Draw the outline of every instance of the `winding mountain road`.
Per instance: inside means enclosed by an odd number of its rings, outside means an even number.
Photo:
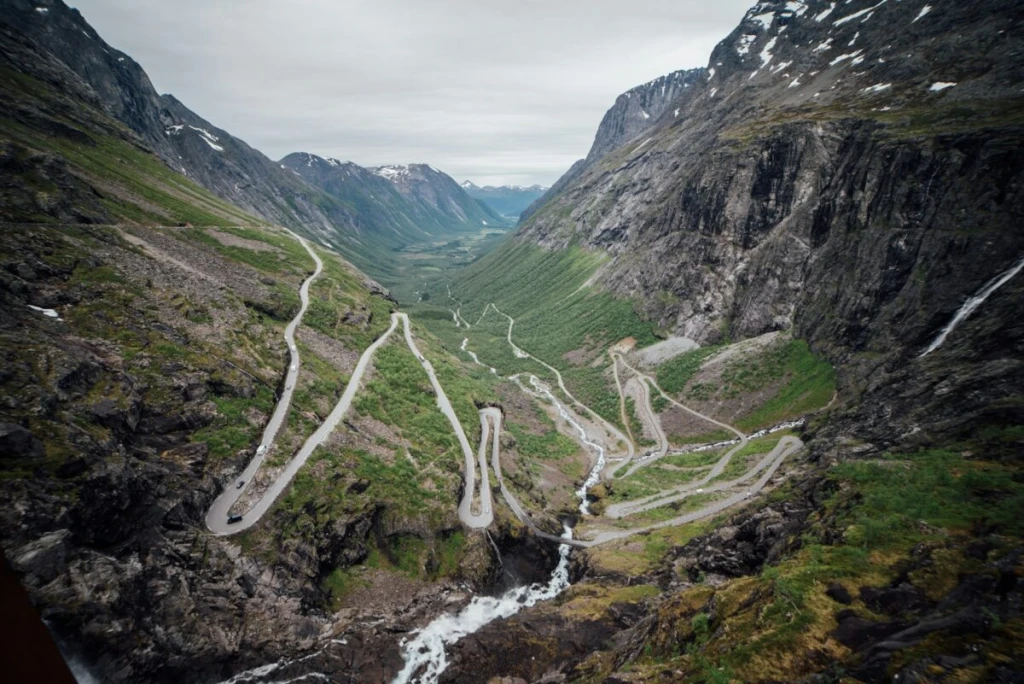
[[[506,318],[509,322],[506,335],[507,341],[517,358],[530,359],[543,366],[554,375],[561,390],[574,406],[581,409],[606,430],[620,443],[625,444],[627,453],[625,459],[628,461],[633,459],[635,451],[632,441],[623,434],[620,430],[589,407],[578,400],[567,388],[560,372],[556,368],[518,347],[512,340],[512,332],[515,322],[514,318],[498,309],[493,303],[489,303],[477,323],[485,316],[488,310],[492,309],[498,314]]]
[[[754,484],[727,497],[709,504],[695,511],[667,520],[646,526],[624,530],[600,530],[595,533],[593,538],[584,543],[589,547],[642,534],[666,527],[682,525],[706,518],[745,501],[760,492],[775,473],[785,458],[803,448],[803,442],[794,436],[784,436],[772,451],[756,466],[738,479],[716,486],[715,491],[720,491],[743,484],[761,469],[766,470]],[[688,491],[675,498],[661,502],[658,507],[686,497],[696,492]]]
[[[672,504],[694,494],[715,493],[741,487],[758,473],[765,471],[756,483],[699,509],[659,523],[625,530],[597,529],[592,539],[573,539],[570,544],[577,547],[586,548],[648,532],[665,527],[684,524],[708,517],[748,499],[762,490],[786,457],[802,448],[803,444],[797,437],[786,436],[752,468],[735,480],[716,483],[705,490],[702,486],[719,477],[724,471],[734,454],[748,443],[748,437],[736,428],[699,413],[679,403],[665,393],[651,376],[641,373],[616,352],[612,352],[613,359],[632,371],[643,388],[644,408],[659,438],[659,448],[653,457],[633,464],[629,473],[664,456],[668,450],[668,440],[650,404],[650,387],[655,388],[666,400],[689,413],[736,434],[739,442],[712,466],[700,481],[667,490],[650,497],[610,506],[604,514],[611,518],[619,518]],[[515,515],[539,537],[558,543],[567,543],[564,538],[554,536],[539,529],[504,482],[501,468],[499,435],[502,417],[499,408],[481,409],[481,437],[480,454],[484,453],[490,435],[492,439],[492,466],[503,498]],[[556,369],[518,348],[510,339],[514,320],[489,303],[477,323],[481,321],[490,308],[509,319],[507,340],[518,358],[529,357],[548,368],[561,380],[561,376]],[[539,381],[531,375],[536,390],[544,389]],[[621,383],[616,366],[615,373],[622,402]],[[541,397],[520,382],[520,387],[530,394]],[[563,387],[566,394],[576,405],[581,404]],[[462,350],[468,352],[467,339],[463,340]],[[473,360],[480,365],[479,359],[473,354]],[[596,415],[587,407],[583,406],[589,414]],[[548,392],[548,399],[555,400]]]
[[[491,462],[503,499],[519,520],[528,527],[539,537],[553,542],[582,548],[587,546],[586,542],[548,533],[538,528],[510,490],[504,483],[500,459],[500,434],[502,418],[501,409],[488,407],[480,410],[481,428],[481,439],[480,452],[482,457],[485,452],[488,440],[492,441]]]
[[[227,488],[211,507],[206,516],[207,527],[218,536],[232,535],[248,529],[257,523],[284,491],[315,449],[331,434],[348,409],[359,387],[368,365],[377,349],[385,343],[397,326],[398,318],[393,313],[391,325],[387,331],[367,348],[361,356],[341,398],[327,418],[306,441],[284,470],[262,496],[237,523],[227,523],[228,511],[245,490],[232,487]],[[248,486],[263,460],[262,455],[257,455],[242,474]]]
[[[620,418],[635,449],[636,439],[632,432],[625,399],[625,394],[619,371],[617,358],[614,353],[609,352],[609,356],[611,357],[613,374],[619,399]]]
[[[307,440],[259,500],[235,523],[228,522],[231,509],[239,500],[263,463],[266,452],[287,416],[298,375],[299,358],[294,335],[309,304],[309,287],[322,271],[323,263],[304,239],[295,236],[314,259],[317,269],[300,287],[301,310],[285,329],[285,338],[291,354],[285,389],[264,431],[259,450],[239,477],[243,486],[227,488],[213,503],[206,516],[207,527],[218,537],[236,534],[256,525],[285,490],[318,446],[326,440],[349,409],[375,353],[386,342],[401,322],[406,345],[426,372],[434,391],[438,408],[449,421],[464,456],[464,488],[458,511],[459,520],[470,529],[485,529],[493,523],[494,518],[486,449],[491,444],[491,463],[503,498],[514,514],[538,536],[560,544],[567,540],[538,529],[525,510],[505,484],[500,464],[500,435],[502,416],[500,409],[487,407],[480,410],[481,440],[476,454],[430,362],[422,354],[413,338],[408,314],[400,312],[391,313],[391,326],[363,352],[340,399],[327,418]],[[735,433],[740,440],[700,480],[636,500],[609,506],[605,514],[611,518],[620,518],[670,504],[705,490],[701,487],[720,476],[733,454],[748,443],[746,436],[735,428],[692,410],[665,394],[653,379],[629,365],[616,351],[612,353],[621,406],[624,410],[624,395],[618,372],[619,363],[634,373],[643,390],[643,409],[659,437],[658,456],[633,465],[627,474],[667,453],[667,439],[650,405],[650,387],[655,388],[667,401],[696,416]],[[632,530],[601,530],[593,540],[572,540],[574,546],[591,546],[670,525],[700,519],[741,501],[761,489],[784,458],[803,445],[797,438],[784,437],[775,448],[755,466],[737,480],[715,484],[708,492],[722,491],[741,485],[762,470],[766,471],[759,482],[750,488],[675,519]],[[509,321],[506,338],[517,357],[531,359],[548,369],[556,378],[561,390],[574,406],[582,410],[601,426],[604,433],[626,446],[627,455],[613,471],[634,459],[635,449],[632,440],[570,393],[557,369],[517,347],[511,339],[515,320],[489,303],[479,320],[491,309]],[[599,479],[604,450],[600,448],[599,465],[588,479],[588,484]],[[536,389],[555,399],[537,378],[530,377]],[[576,425],[584,441],[588,441],[584,427]],[[461,315],[455,315],[455,322],[458,326]],[[585,500],[580,511],[587,512]]]
[[[465,490],[458,510],[460,519],[467,526],[474,529],[487,528],[493,521],[493,510],[485,454],[480,455],[481,479],[479,513],[473,512],[476,484],[476,468],[473,451],[450,402],[438,380],[431,364],[420,352],[413,339],[407,313],[391,313],[391,326],[363,352],[339,401],[327,418],[305,442],[283,471],[256,503],[235,523],[227,523],[230,510],[241,496],[263,462],[264,454],[259,451],[240,477],[246,482],[242,488],[229,487],[214,502],[206,516],[207,527],[216,535],[221,536],[236,534],[250,528],[257,523],[286,489],[317,447],[328,438],[348,410],[359,389],[367,368],[375,353],[390,337],[401,322],[407,345],[426,372],[436,395],[438,407],[450,422],[465,457]],[[288,405],[279,403],[274,415],[287,411]],[[294,370],[290,370],[289,387],[294,388]],[[308,289],[305,285],[302,294],[304,304],[308,298]],[[290,368],[297,368],[297,356]],[[263,444],[269,444],[266,430]],[[290,345],[294,350],[294,340],[289,338]]]
[[[429,361],[421,354],[412,337],[408,315],[404,313],[396,313],[392,315],[393,320],[399,319],[403,322],[405,339],[408,345],[427,373],[436,395],[438,407],[450,422],[465,457],[465,471],[464,494],[458,510],[460,520],[470,528],[479,529],[488,527],[493,521],[493,509],[486,461],[486,457],[481,448],[480,461],[481,477],[479,514],[472,511],[476,487],[476,471],[474,461],[474,454],[460,422]]]
[[[640,391],[642,401],[638,402],[638,407],[641,412],[640,419],[655,435],[658,445],[656,450],[649,457],[660,458],[668,453],[669,445],[668,438],[651,404],[650,386],[644,378],[638,377],[635,382]]]
[[[748,440],[747,436],[735,427],[700,413],[680,403],[664,392],[652,377],[642,373],[626,362],[620,355],[619,360],[641,380],[658,391],[661,396],[675,406],[699,418],[731,432],[737,436],[739,442],[722,457],[712,470],[711,478],[717,477],[728,463],[734,453],[745,446]],[[665,451],[635,463],[630,467],[626,474],[628,476],[640,468],[652,464],[667,454],[667,448]],[[653,412],[648,403],[648,410]]]
[[[238,478],[244,483],[242,487],[230,486],[215,500],[206,517],[207,527],[216,534],[225,534],[239,530],[241,523],[237,523],[229,530],[226,522],[229,511],[234,504],[243,494],[262,464],[266,454],[287,416],[298,376],[300,359],[295,340],[295,332],[309,306],[309,290],[312,283],[323,271],[323,262],[304,238],[288,231],[308,252],[316,264],[314,273],[303,282],[299,291],[301,303],[299,312],[285,328],[284,337],[290,353],[290,358],[285,380],[285,388],[263,432],[260,444],[253,459]]]

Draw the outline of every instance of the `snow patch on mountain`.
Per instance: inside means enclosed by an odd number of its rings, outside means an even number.
[[[871,7],[859,11],[837,20],[832,24],[835,26],[840,26],[860,17],[871,13],[879,7],[880,7],[888,1],[886,0],[882,0],[881,2]]]
[[[385,178],[394,182],[409,175],[409,167],[406,165],[389,165],[375,168],[370,170],[376,175]]]
[[[816,22],[820,22],[827,18],[834,10],[836,6],[836,2],[831,2],[829,8],[821,12],[813,18]]]
[[[202,128],[189,125],[188,127],[199,134],[202,140],[208,144],[213,149],[219,152],[223,152],[224,148],[217,144],[218,138],[209,132]]]

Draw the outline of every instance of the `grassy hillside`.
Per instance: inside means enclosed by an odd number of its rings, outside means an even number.
[[[46,208],[57,206],[62,196],[89,189],[74,210],[92,214],[92,222],[133,222],[160,225],[190,224],[203,225],[240,223],[257,225],[266,223],[223,201],[164,164],[155,155],[140,145],[126,128],[99,111],[81,104],[53,85],[5,67],[0,67],[0,90],[8,104],[0,113],[0,143],[6,143],[9,159],[5,170],[4,221],[59,223],[60,217]]]
[[[992,592],[998,577],[1011,577],[1019,563],[1019,543],[1023,531],[1017,512],[1024,503],[1024,491],[1015,465],[967,456],[978,445],[960,444],[949,447],[843,463],[815,484],[822,502],[803,528],[800,544],[791,544],[781,558],[750,575],[707,584],[697,565],[683,575],[694,584],[690,589],[662,594],[650,610],[655,619],[643,649],[632,654],[596,653],[583,662],[575,674],[585,680],[598,680],[616,670],[630,672],[631,681],[661,681],[659,673],[674,671],[674,681],[794,681],[809,672],[824,672],[829,681],[888,679],[912,662],[930,663],[934,681],[990,681],[1012,664],[1021,644],[1019,615]],[[684,553],[683,544],[708,527],[691,525],[671,531],[676,536],[666,543],[647,540],[641,557],[634,553],[630,572],[643,576]],[[869,633],[892,634],[911,624],[922,625],[919,633],[889,642],[893,656],[872,662],[864,644],[876,641]],[[592,561],[607,572],[622,572],[625,547],[615,544],[594,553]],[[793,506],[804,494],[790,486],[770,496],[769,507]],[[964,659],[933,660],[933,653],[962,654]]]
[[[550,373],[531,361],[515,358],[505,339],[509,321],[492,310],[477,324],[478,320],[490,302],[516,320],[512,338],[518,346],[559,369],[571,391],[611,421],[619,421],[618,404],[603,361],[594,364],[610,345],[626,337],[634,337],[641,346],[656,341],[654,327],[639,318],[630,302],[583,286],[606,259],[605,255],[575,248],[563,251],[549,251],[511,240],[462,270],[450,274],[450,286],[454,297],[463,301],[461,314],[473,327],[468,331],[452,330],[450,309],[458,307],[448,296],[444,279],[429,284],[429,300],[414,306],[413,313],[439,335],[459,345],[464,331],[470,347],[480,355],[481,361],[502,373],[533,372],[546,378]]]

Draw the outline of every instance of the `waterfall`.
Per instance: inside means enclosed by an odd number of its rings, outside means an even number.
[[[541,382],[536,376],[530,375],[530,383],[538,393],[550,400],[558,410],[560,415],[577,433],[581,441],[593,450],[597,457],[597,461],[583,484],[576,493],[580,497],[581,501],[579,508],[580,512],[585,515],[589,514],[589,507],[587,499],[587,491],[600,481],[600,475],[606,463],[605,450],[601,445],[589,440],[583,426],[573,419],[566,409],[554,396],[548,387]]]
[[[443,614],[415,633],[411,639],[402,642],[404,666],[391,684],[435,684],[448,665],[446,647],[475,632],[495,620],[509,617],[523,609],[553,598],[569,586],[569,545],[562,543],[559,547],[559,561],[546,585],[537,583],[512,589],[497,597],[474,597],[468,605],[456,614]],[[605,463],[605,452],[602,446],[588,439],[585,430],[553,395],[548,387],[532,374],[529,381],[536,393],[552,401],[562,417],[579,435],[581,440],[595,451],[597,462],[577,494],[581,499],[580,512],[587,515],[587,490],[598,482]],[[561,537],[572,540],[572,530],[566,526]],[[461,349],[467,352],[465,340]],[[513,380],[518,381],[518,376],[511,376]]]
[[[942,345],[950,333],[964,320],[968,317],[995,291],[1011,279],[1024,268],[1024,256],[1016,264],[1006,271],[992,279],[976,294],[968,299],[955,315],[928,347],[919,357],[923,357],[934,351]]]
[[[559,548],[559,561],[546,585],[537,583],[509,590],[499,597],[474,597],[468,605],[456,614],[444,614],[415,633],[415,637],[403,643],[404,667],[393,680],[393,684],[435,684],[448,665],[446,646],[454,643],[495,620],[510,617],[522,609],[553,598],[569,586],[569,546],[563,543]],[[571,529],[564,527],[563,538],[572,539]]]

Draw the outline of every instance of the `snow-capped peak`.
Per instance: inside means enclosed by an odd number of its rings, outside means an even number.
[[[393,181],[409,175],[409,169],[408,165],[388,165],[370,169],[374,174]]]

